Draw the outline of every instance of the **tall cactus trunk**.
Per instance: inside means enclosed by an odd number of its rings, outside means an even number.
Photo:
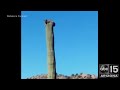
[[[54,22],[46,20],[45,22],[46,26],[46,37],[47,49],[47,53],[48,67],[48,77],[46,78],[51,79],[56,79],[56,66],[55,57],[54,44],[54,35],[53,28],[55,24]]]

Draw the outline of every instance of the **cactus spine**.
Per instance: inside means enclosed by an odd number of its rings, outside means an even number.
[[[49,20],[45,20],[46,32],[46,36],[47,50],[47,54],[48,68],[48,77],[46,78],[51,79],[56,79],[56,65],[55,58],[54,45],[54,35],[53,28],[55,25],[55,23],[54,22]]]

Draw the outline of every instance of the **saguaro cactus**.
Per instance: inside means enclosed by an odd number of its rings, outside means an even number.
[[[47,45],[47,53],[48,67],[48,77],[46,78],[51,79],[56,79],[56,66],[55,57],[54,44],[54,35],[53,28],[55,25],[55,23],[53,21],[49,20],[45,20],[46,32],[46,39],[47,43],[46,41]]]

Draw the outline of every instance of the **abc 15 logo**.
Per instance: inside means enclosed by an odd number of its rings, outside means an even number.
[[[119,65],[109,64],[100,64],[99,67],[99,74],[119,74]]]

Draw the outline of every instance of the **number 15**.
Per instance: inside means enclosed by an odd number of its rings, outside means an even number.
[[[110,66],[110,70],[111,74],[112,72],[117,73],[118,71],[118,66]]]

